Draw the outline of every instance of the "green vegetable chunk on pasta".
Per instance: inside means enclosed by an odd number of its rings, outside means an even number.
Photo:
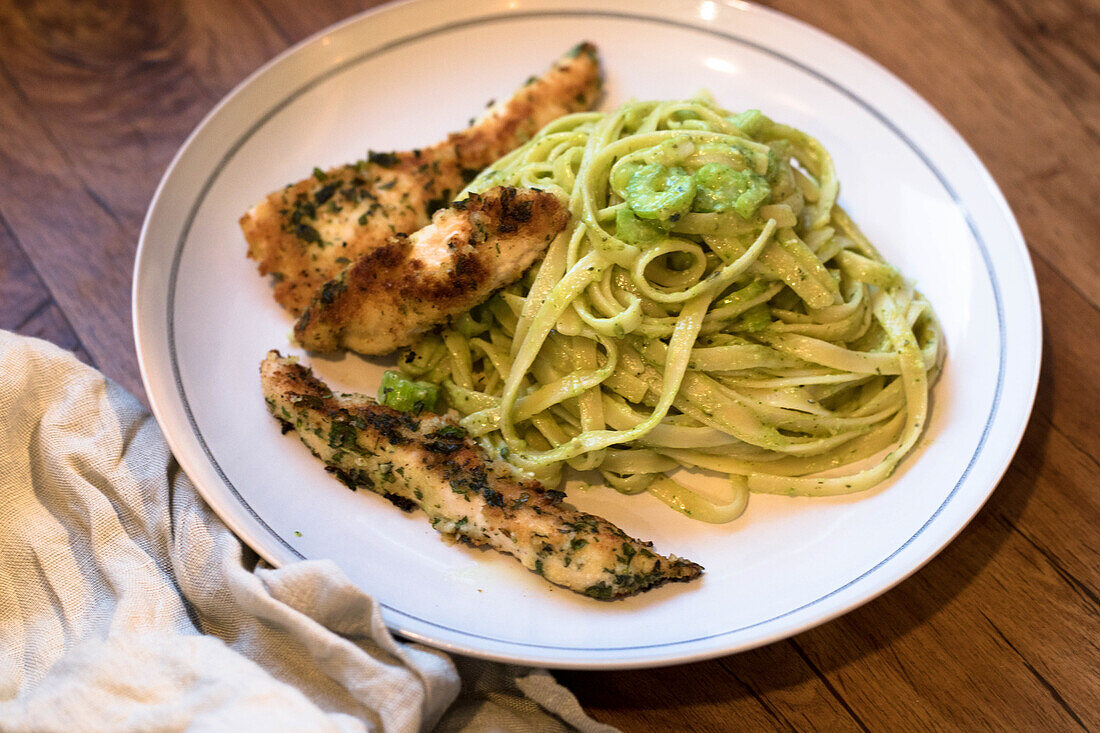
[[[632,244],[642,244],[654,242],[666,237],[668,233],[667,228],[661,226],[659,221],[648,221],[640,219],[631,209],[623,207],[616,212],[616,228],[615,233],[616,237],[625,242]]]
[[[653,163],[644,166],[634,173],[626,187],[626,202],[635,215],[643,219],[651,220],[670,221],[689,211],[696,193],[696,185],[693,176],[682,168],[678,167],[670,168],[658,163]]]
[[[724,212],[732,209],[745,219],[750,219],[770,195],[771,189],[765,178],[750,171],[735,169],[731,166],[720,163],[708,163],[695,172],[696,191],[692,206],[693,210],[701,213]]]
[[[378,396],[379,401],[383,404],[399,411],[406,412],[434,411],[439,397],[439,385],[424,381],[413,381],[404,376],[400,372],[389,370],[384,373]]]
[[[759,137],[767,133],[772,124],[771,120],[759,110],[755,109],[748,109],[732,117],[730,121],[738,128],[746,134],[752,137]]]

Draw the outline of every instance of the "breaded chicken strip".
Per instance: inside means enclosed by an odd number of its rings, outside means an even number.
[[[335,277],[342,269],[395,234],[413,232],[429,223],[432,212],[448,203],[476,173],[533,136],[544,125],[565,114],[590,109],[598,97],[601,84],[600,70],[594,46],[585,42],[561,58],[542,77],[533,77],[507,101],[491,106],[471,127],[429,147],[404,152],[382,153],[370,152],[366,160],[324,171],[316,169],[311,177],[268,195],[239,220],[249,246],[247,255],[257,261],[260,273],[273,275],[275,300],[297,316],[324,283]]]
[[[571,219],[568,209],[555,195],[538,190],[497,187],[470,197],[436,213],[429,225],[411,235],[397,235],[344,270],[337,278],[325,284],[295,324],[294,337],[303,347],[318,353],[346,348],[365,354],[384,354],[414,342],[426,330],[481,303],[495,291],[519,279]]]
[[[363,487],[382,495],[403,510],[422,509],[438,532],[477,545],[485,545],[512,556],[553,583],[601,600],[631,595],[670,581],[688,581],[701,575],[702,567],[688,560],[655,554],[651,543],[635,540],[605,519],[565,507],[562,492],[546,489],[536,481],[518,479],[508,464],[490,457],[453,422],[439,415],[401,413],[362,395],[334,394],[306,368],[272,350],[261,364],[261,380],[267,406],[287,431],[293,429],[314,454],[328,465],[327,469],[352,489]]]

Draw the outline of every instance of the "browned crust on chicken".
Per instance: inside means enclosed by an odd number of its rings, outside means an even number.
[[[480,170],[519,145],[556,117],[592,107],[600,94],[601,78],[595,47],[586,42],[561,58],[542,77],[533,77],[508,100],[490,107],[471,127],[427,148],[391,153],[371,152],[365,160],[320,172],[265,197],[239,219],[248,247],[248,256],[256,260],[261,274],[273,276],[275,300],[297,316],[322,286],[359,257],[386,242],[394,234],[409,233],[427,225],[433,212],[448,203]]]
[[[531,138],[545,125],[564,115],[592,108],[598,99],[602,81],[596,47],[585,41],[557,60],[548,72],[541,77],[531,77],[524,86],[505,102],[493,105],[467,130],[450,135],[447,142],[453,144],[461,164],[468,168],[482,169]]]
[[[422,509],[440,533],[474,545],[488,546],[512,556],[553,583],[604,600],[638,593],[669,581],[688,581],[701,575],[702,567],[688,560],[654,553],[652,543],[636,540],[605,519],[563,505],[564,494],[529,479],[518,478],[509,465],[490,456],[451,420],[438,415],[413,415],[390,409],[363,395],[334,394],[306,368],[272,350],[261,365],[261,379],[268,408],[287,430],[294,429],[314,454],[327,464],[327,469],[352,489],[366,488],[382,495],[403,510]]]
[[[257,261],[260,274],[272,274],[274,299],[296,315],[307,305],[320,285],[394,233],[412,231],[428,223],[430,212],[446,204],[474,172],[462,173],[452,152],[429,150],[370,156],[367,160],[322,172],[266,197],[241,218],[240,225],[248,243],[248,255]]]
[[[517,280],[534,261],[541,257],[550,241],[569,223],[570,213],[555,195],[537,190],[496,187],[436,213],[431,224],[410,236],[392,236],[385,245],[368,253],[323,287],[300,317],[294,329],[295,339],[310,351],[327,352],[346,347],[364,354],[383,354],[412,343],[427,329],[482,302],[496,290]]]

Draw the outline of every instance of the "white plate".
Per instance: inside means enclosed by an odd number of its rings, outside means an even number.
[[[761,645],[830,619],[880,594],[916,570],[955,536],[989,496],[1012,457],[1030,412],[1040,364],[1040,317],[1036,284],[1022,237],[999,190],[969,147],[927,103],[877,64],[819,31],[771,11],[742,4],[615,0],[595,9],[583,2],[425,0],[353,18],[286,52],[244,82],[213,111],[184,145],[161,183],[142,231],[134,282],[135,332],[142,373],[155,414],[184,470],[227,524],[272,564],[331,557],[359,585],[384,603],[386,623],[402,635],[453,651],[488,658],[557,667],[632,667],[696,660]],[[699,561],[708,569],[701,582],[675,584],[617,603],[598,602],[551,586],[506,556],[443,544],[421,516],[402,514],[380,497],[347,491],[269,417],[259,391],[258,364],[271,347],[300,354],[287,342],[292,320],[276,304],[246,251],[236,220],[256,199],[313,169],[355,160],[367,150],[416,148],[462,127],[490,98],[501,98],[582,38],[597,43],[607,74],[608,107],[630,98],[677,98],[706,87],[728,109],[757,107],[820,138],[837,160],[844,204],[881,250],[926,292],[943,322],[949,353],[946,371],[934,394],[934,413],[921,448],[882,489],[848,498],[806,499],[754,496],[740,521],[715,527],[687,520],[645,495],[625,498],[605,488],[574,494],[570,500],[671,552]],[[350,389],[373,390],[378,367],[352,356],[312,362],[321,376]]]

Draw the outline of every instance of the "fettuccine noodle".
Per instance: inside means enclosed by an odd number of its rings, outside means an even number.
[[[730,521],[742,512],[750,492],[821,496],[863,491],[885,480],[915,445],[928,418],[929,388],[939,374],[944,354],[940,327],[928,302],[884,259],[837,204],[838,182],[830,155],[814,138],[752,110],[733,116],[704,96],[684,101],[630,103],[613,112],[573,114],[558,120],[477,177],[458,198],[502,184],[551,191],[570,204],[574,224],[552,242],[542,263],[520,281],[409,350],[398,361],[407,375],[441,384],[466,429],[519,468],[551,485],[559,482],[562,467],[599,471],[608,484],[625,493],[647,491],[688,516],[712,522]],[[706,498],[669,478],[668,473],[685,465],[729,475],[726,496]],[[860,470],[835,470],[861,461]]]

